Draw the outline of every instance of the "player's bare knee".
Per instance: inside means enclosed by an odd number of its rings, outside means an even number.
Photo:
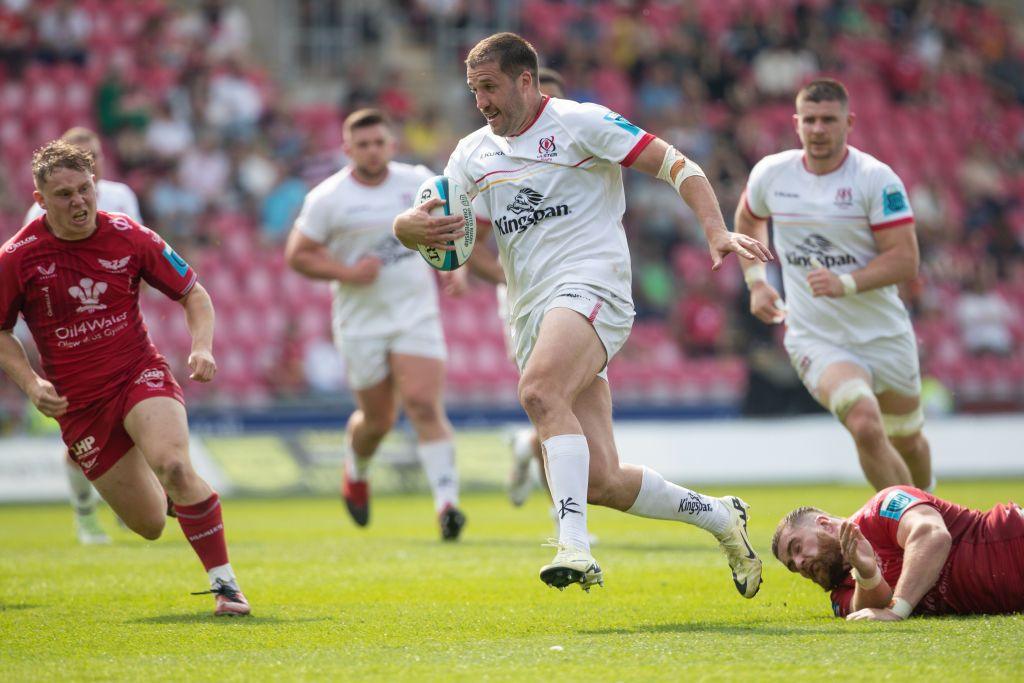
[[[555,388],[548,386],[546,382],[539,380],[530,380],[525,378],[520,382],[519,393],[520,402],[527,414],[535,424],[556,412],[561,401]]]
[[[858,445],[869,450],[874,450],[887,439],[879,414],[868,409],[858,411],[855,407],[847,416],[846,425]]]
[[[417,425],[426,424],[433,424],[437,422],[441,419],[442,412],[437,400],[432,396],[414,396],[405,398],[404,407],[407,415],[410,421]]]
[[[363,413],[362,428],[372,436],[378,438],[383,438],[393,427],[397,417],[394,410],[383,410],[385,411]]]
[[[192,478],[193,470],[184,459],[169,457],[158,461],[153,468],[158,479],[165,490],[172,494],[186,490]]]
[[[124,521],[133,532],[148,540],[156,540],[160,538],[165,527],[166,521],[166,517],[162,511],[158,514],[155,513],[144,518],[133,521]]]

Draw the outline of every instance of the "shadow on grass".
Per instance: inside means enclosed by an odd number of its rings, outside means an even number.
[[[717,633],[731,635],[792,636],[825,635],[832,637],[851,637],[862,638],[872,635],[860,629],[847,631],[837,627],[841,623],[837,619],[835,625],[831,626],[824,625],[820,626],[789,626],[760,623],[737,624],[731,623],[697,622],[658,624],[641,624],[631,627],[623,627],[582,630],[579,632],[591,635],[617,635],[673,633]]]
[[[251,626],[255,626],[275,624],[293,624],[331,621],[326,617],[305,617],[287,618],[272,616],[251,615],[243,617],[223,617],[215,618],[208,612],[192,614],[180,614],[158,615],[147,617],[142,617],[126,621],[125,624],[189,624],[210,623],[211,619],[219,623],[241,624]]]
[[[4,603],[0,603],[0,612],[8,611],[27,610],[40,608],[43,605],[22,603],[14,603],[10,604]]]

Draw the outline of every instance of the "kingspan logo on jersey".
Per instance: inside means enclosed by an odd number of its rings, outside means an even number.
[[[528,187],[524,187],[519,191],[510,204],[506,205],[506,210],[514,213],[513,217],[501,216],[494,223],[501,235],[524,232],[530,227],[548,218],[569,215],[572,211],[567,204],[545,207],[540,206],[545,198],[542,194]]]
[[[840,252],[837,246],[825,237],[819,234],[811,234],[800,243],[796,245],[796,252],[786,252],[786,258],[789,265],[807,268],[815,267],[811,261],[815,258],[826,268],[853,264],[857,262],[856,258],[852,255]]]

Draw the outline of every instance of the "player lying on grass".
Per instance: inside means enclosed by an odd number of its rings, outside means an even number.
[[[837,518],[815,507],[801,507],[788,514],[779,524],[772,541],[772,553],[793,572],[799,573],[831,593],[834,614],[852,620],[900,621],[911,615],[992,614],[1024,611],[1024,512],[1018,504],[998,504],[986,512],[965,508],[909,486],[895,486],[880,491],[849,519]]]
[[[158,235],[123,214],[97,211],[93,159],[89,153],[64,141],[55,141],[35,152],[32,167],[36,186],[35,199],[47,211],[15,234],[0,250],[0,369],[17,384],[43,414],[57,419],[70,456],[129,529],[150,540],[160,537],[168,514],[173,513],[208,574],[218,615],[244,615],[251,611],[230,566],[218,494],[196,473],[189,459],[189,434],[183,395],[165,360],[151,342],[138,306],[142,280],[181,303],[193,347],[188,359],[191,380],[209,382],[217,371],[213,355],[214,309],[210,298],[190,266]],[[10,333],[20,313],[36,342],[45,379],[34,371],[19,341]]]

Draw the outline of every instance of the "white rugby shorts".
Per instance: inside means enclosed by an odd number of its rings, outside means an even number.
[[[394,353],[443,360],[448,358],[442,325],[438,316],[433,316],[427,320],[407,329],[391,335],[364,337],[342,337],[335,334],[335,345],[344,363],[346,376],[349,388],[354,391],[365,389],[380,383],[390,375],[390,354]]]
[[[898,336],[877,338],[868,343],[839,345],[814,336],[786,334],[784,343],[792,364],[804,384],[813,396],[818,397],[817,389],[821,376],[827,367],[838,362],[849,362],[858,365],[866,370],[872,379],[872,389],[875,394],[891,391],[907,396],[919,396],[921,392],[921,381],[916,337],[912,331]]]
[[[621,300],[608,293],[602,293],[586,285],[567,284],[558,287],[544,303],[533,308],[528,314],[521,316],[511,324],[512,338],[517,366],[521,374],[535,346],[541,323],[546,313],[555,308],[566,308],[578,312],[591,323],[606,351],[606,364],[598,375],[607,381],[607,364],[624,345],[630,333],[635,313],[632,303]]]

